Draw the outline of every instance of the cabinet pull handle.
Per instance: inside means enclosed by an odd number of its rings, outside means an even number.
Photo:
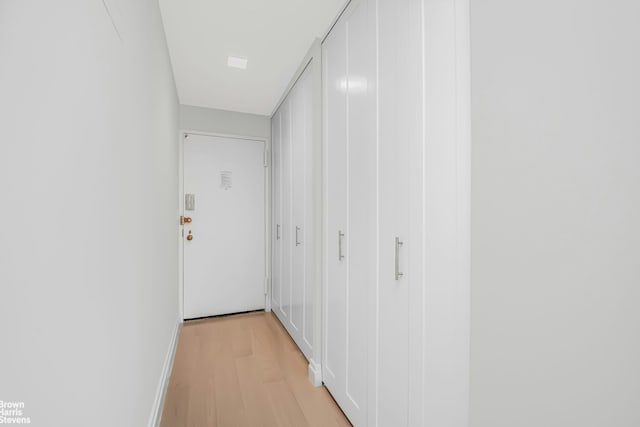
[[[276,239],[279,240],[280,240],[280,224],[277,224],[276,235]]]
[[[298,245],[299,247],[300,243],[298,235],[300,230],[300,227],[296,226],[295,237],[295,243],[297,247]]]
[[[343,247],[342,242],[343,244],[343,239],[345,235],[340,229],[338,232],[338,260],[341,261],[344,259],[343,251]]]
[[[395,239],[395,279],[396,281],[400,280],[401,277],[402,279],[403,274],[400,270],[400,265],[399,258],[400,256],[399,251],[400,253],[400,249],[403,245],[403,243],[398,236]]]

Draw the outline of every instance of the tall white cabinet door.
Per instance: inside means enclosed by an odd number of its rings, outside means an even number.
[[[347,213],[348,209],[347,194],[347,159],[347,90],[340,90],[341,86],[346,84],[346,26],[341,18],[323,43],[323,120],[325,196],[324,241],[324,268],[325,272],[323,292],[324,306],[323,321],[323,381],[342,408],[347,400],[345,387],[346,373],[346,329],[347,271]]]
[[[293,235],[292,258],[291,314],[288,324],[293,328],[292,333],[295,339],[302,334],[303,322],[303,309],[305,277],[304,271],[305,259],[305,234],[306,228],[304,219],[305,201],[304,183],[305,179],[305,164],[304,159],[305,155],[304,114],[304,88],[299,80],[290,95],[291,118],[292,172],[292,231]]]
[[[312,134],[312,90],[310,74],[311,67],[307,67],[298,80],[290,94],[291,138],[292,161],[291,165],[292,175],[292,233],[293,237],[292,254],[291,311],[288,327],[290,333],[308,360],[312,358],[313,325],[307,321],[309,313],[313,308],[314,296],[312,270],[313,261],[311,196],[312,192],[311,181],[310,149]]]
[[[369,31],[368,2],[352,2],[323,45],[324,75],[324,96],[326,179],[326,226],[325,335],[324,379],[328,388],[355,426],[367,425],[368,373],[367,333],[369,324],[374,321],[368,314],[370,292],[374,291],[376,276],[377,239],[376,218],[376,157],[374,104],[371,52],[372,38]]]
[[[369,325],[375,321],[370,312],[369,297],[374,290],[376,281],[377,249],[378,236],[377,229],[377,147],[375,143],[375,97],[373,79],[373,66],[372,55],[373,35],[369,31],[369,2],[363,1],[356,5],[347,22],[347,61],[348,73],[347,84],[348,150],[348,240],[348,255],[347,334],[347,366],[346,391],[358,410],[358,417],[354,418],[359,425],[365,425],[368,393],[368,374],[367,367],[368,354],[367,350]]]
[[[323,43],[323,104],[324,194],[323,381],[354,426],[378,426],[465,425],[468,387],[468,149],[468,84],[468,4],[465,0],[445,1],[401,0],[352,0]]]
[[[292,323],[296,329],[296,335],[294,339],[307,358],[312,360],[313,334],[314,330],[312,320],[315,298],[313,270],[314,260],[313,237],[312,184],[312,148],[313,126],[312,77],[311,72],[312,68],[309,64],[296,83],[295,92],[292,97],[292,118],[292,135],[295,135],[293,151],[294,189],[294,220],[296,233],[293,259],[294,269],[292,292]]]
[[[302,245],[304,252],[304,286],[302,310],[302,321],[303,325],[301,339],[303,353],[310,362],[313,358],[314,345],[318,341],[316,337],[319,318],[316,314],[320,305],[317,288],[320,284],[317,279],[316,274],[320,267],[317,260],[318,250],[316,245],[317,239],[321,238],[314,229],[320,213],[316,209],[317,191],[314,185],[317,181],[314,177],[315,148],[313,142],[316,131],[314,121],[316,113],[315,109],[320,108],[314,101],[314,79],[320,79],[320,76],[313,75],[314,66],[313,61],[319,61],[318,57],[310,63],[300,79],[304,90],[304,137],[305,141],[304,158],[305,169],[304,174],[304,233]],[[317,367],[321,366],[319,350],[316,354]]]
[[[291,117],[289,103],[285,102],[281,107],[280,115],[281,123],[280,133],[281,153],[281,218],[282,222],[281,235],[281,252],[282,256],[280,284],[280,299],[276,314],[284,324],[288,324],[291,312],[291,290],[292,268],[292,249],[293,235],[292,230],[293,226],[292,217],[292,174]]]
[[[271,151],[272,161],[272,200],[273,222],[272,239],[272,269],[271,292],[272,304],[273,310],[277,310],[280,306],[281,296],[282,245],[282,211],[281,146],[281,118],[279,110],[272,119],[272,139],[271,143],[272,147]]]
[[[315,300],[313,229],[314,213],[312,207],[313,185],[311,147],[313,136],[313,82],[311,73],[312,67],[308,66],[302,74],[286,98],[272,122],[275,136],[279,136],[280,148],[280,169],[281,261],[279,293],[272,298],[279,298],[278,308],[274,311],[298,346],[309,360],[313,359],[313,349],[315,321],[313,317]]]
[[[420,255],[422,240],[421,220],[423,199],[422,192],[422,93],[421,8],[419,0],[378,0],[377,36],[378,89],[379,191],[379,230],[380,234],[379,259],[378,317],[377,390],[377,425],[409,426],[422,424],[412,414],[420,408],[410,407],[410,390],[414,390],[412,382],[421,378],[421,362],[413,357],[412,329],[420,330],[422,324],[419,293],[422,288]],[[412,303],[413,296],[417,297],[417,305]]]

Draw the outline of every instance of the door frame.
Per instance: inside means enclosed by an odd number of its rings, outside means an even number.
[[[184,173],[185,169],[184,160],[184,143],[186,135],[192,135],[263,142],[264,146],[264,159],[265,163],[264,172],[265,200],[264,198],[265,220],[265,269],[264,273],[265,299],[265,311],[271,311],[271,226],[272,219],[271,206],[271,137],[267,138],[241,135],[220,133],[186,129],[181,129],[179,133],[178,186],[178,210],[177,219],[179,223],[179,218],[184,215]],[[178,287],[179,313],[181,321],[185,321],[184,312],[184,238],[182,234],[183,227],[180,223],[178,227]]]

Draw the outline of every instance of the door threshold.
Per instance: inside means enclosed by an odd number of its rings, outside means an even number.
[[[207,320],[216,319],[225,317],[240,316],[253,314],[267,311],[264,309],[259,309],[257,310],[252,310],[240,312],[230,313],[217,315],[207,316],[192,318],[184,319],[184,322],[191,322]]]

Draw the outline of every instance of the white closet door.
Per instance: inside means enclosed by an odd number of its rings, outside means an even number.
[[[272,147],[272,194],[273,224],[272,241],[273,243],[271,293],[273,310],[277,310],[280,306],[281,296],[282,245],[282,208],[281,149],[281,125],[280,112],[277,112],[272,119],[272,139],[271,143]]]
[[[281,204],[282,210],[281,214],[282,222],[281,234],[282,258],[282,265],[280,283],[280,303],[276,313],[282,322],[288,324],[291,311],[291,289],[292,267],[292,251],[293,235],[292,230],[293,226],[292,219],[292,178],[291,120],[289,102],[284,102],[281,108],[281,180],[281,193],[282,197]]]
[[[348,313],[347,322],[348,343],[347,348],[347,376],[346,389],[349,396],[358,407],[358,422],[366,419],[365,412],[367,405],[368,376],[367,367],[367,334],[370,326],[375,320],[371,317],[368,303],[369,295],[375,290],[377,257],[377,147],[375,143],[375,100],[371,54],[370,47],[374,39],[369,31],[368,2],[362,2],[356,5],[347,22],[347,55],[348,82],[347,86],[348,146],[348,269],[348,290],[347,309]]]
[[[468,385],[468,134],[462,133],[468,125],[468,9],[465,1],[379,0],[353,0],[323,43],[324,198],[325,202],[324,234],[323,381],[355,426],[378,426],[465,425]]]
[[[412,343],[412,328],[419,331],[422,326],[420,303],[421,276],[422,202],[422,94],[421,11],[420,0],[378,0],[378,121],[380,152],[379,173],[379,209],[380,253],[379,285],[377,377],[377,425],[409,426],[422,424],[413,415],[418,408],[410,407],[410,390],[420,391],[421,383],[416,390],[412,386],[415,381],[421,381],[421,360],[416,360],[411,350],[414,344],[419,355],[419,343]],[[413,297],[417,298],[417,305],[412,303]]]
[[[304,220],[305,196],[304,186],[305,174],[305,165],[304,161],[305,147],[304,122],[304,88],[300,86],[299,80],[290,95],[292,164],[292,211],[293,215],[292,228],[293,237],[292,256],[291,310],[290,325],[293,329],[292,334],[295,338],[302,333],[303,308],[305,275],[304,270],[305,259],[304,250],[306,240],[304,234],[306,229]]]
[[[281,197],[281,260],[279,306],[275,312],[293,339],[308,359],[312,360],[313,340],[313,307],[315,303],[313,253],[313,212],[311,204],[312,189],[311,147],[313,132],[313,104],[312,67],[307,67],[287,96],[273,122],[274,129],[279,128],[280,143]]]
[[[325,334],[324,378],[328,388],[355,426],[367,425],[368,373],[368,326],[374,321],[369,314],[369,294],[375,290],[377,245],[376,214],[376,159],[377,149],[374,136],[375,124],[373,113],[374,102],[371,53],[367,2],[353,2],[345,12],[323,45],[326,167],[325,171],[327,212],[326,231]]]
[[[314,145],[313,140],[315,132],[314,125],[315,109],[320,107],[314,103],[314,82],[321,77],[313,75],[314,65],[312,60],[301,77],[301,83],[304,88],[304,136],[305,140],[304,161],[305,166],[304,189],[304,239],[303,243],[304,257],[304,294],[302,310],[303,324],[301,339],[302,349],[308,360],[313,359],[313,348],[316,341],[316,328],[317,324],[316,307],[319,303],[317,296],[317,289],[318,283],[316,277],[316,273],[320,267],[317,262],[316,241],[321,237],[315,234],[314,227],[318,213],[314,207],[317,191],[314,187],[314,163],[316,159],[314,155]],[[319,365],[319,355],[318,353],[316,359]]]
[[[325,186],[325,252],[324,256],[325,268],[324,286],[323,365],[323,382],[344,410],[346,370],[346,336],[347,265],[346,254],[348,250],[346,237],[348,204],[347,199],[347,151],[347,97],[346,90],[340,90],[341,85],[346,83],[346,27],[342,18],[333,28],[323,44],[323,117],[324,129],[323,133],[325,156],[324,168]]]
[[[312,359],[312,338],[313,324],[306,321],[312,309],[314,299],[312,270],[313,258],[311,206],[311,168],[309,155],[312,135],[312,90],[310,74],[311,67],[307,67],[298,80],[289,96],[290,100],[292,163],[292,228],[293,238],[292,255],[291,312],[288,329],[294,340],[308,359]]]

